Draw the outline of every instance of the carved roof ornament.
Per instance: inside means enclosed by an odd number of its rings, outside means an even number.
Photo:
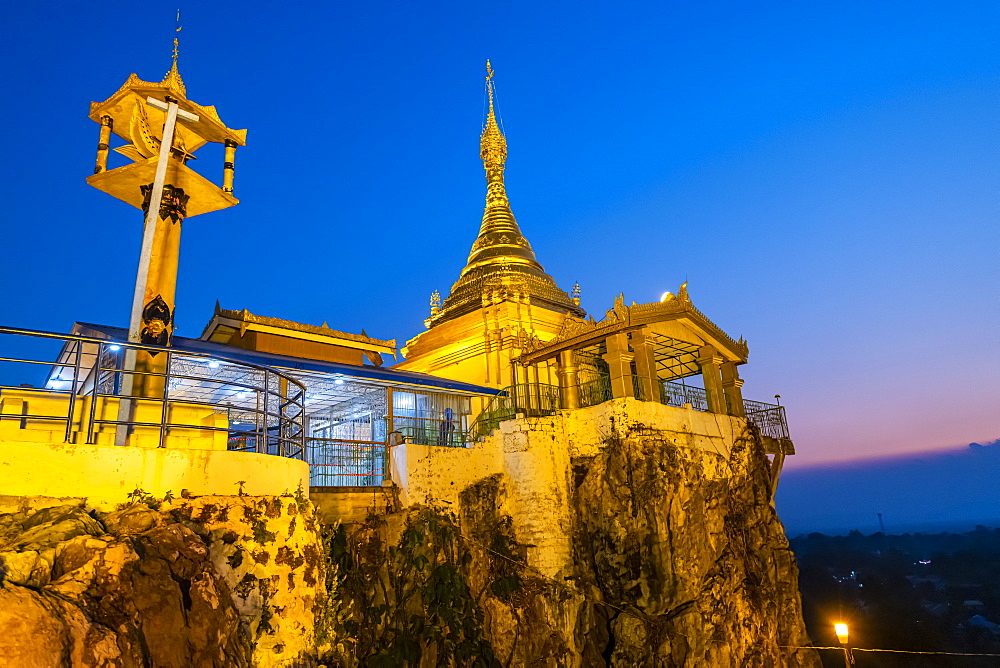
[[[614,333],[661,321],[686,318],[711,337],[717,340],[734,355],[745,361],[749,353],[747,342],[741,337],[739,341],[734,340],[692,304],[687,291],[687,281],[680,286],[677,295],[666,293],[662,301],[639,304],[626,305],[623,294],[617,295],[613,308],[607,310],[604,318],[598,322],[591,316],[589,320],[566,316],[559,334],[555,338],[523,351],[519,360],[523,364],[533,363],[553,356],[561,350],[585,347]]]
[[[488,60],[486,68],[486,91],[488,99],[488,111],[480,138],[480,154],[486,174],[487,186],[486,202],[479,234],[473,245],[466,265],[438,312],[429,319],[431,327],[482,307],[482,294],[495,292],[501,285],[516,285],[520,294],[533,304],[581,317],[585,314],[544,270],[536,258],[529,242],[522,234],[512,212],[505,188],[504,173],[507,156],[507,144],[497,112],[494,70]]]
[[[325,320],[321,326],[317,326],[276,318],[256,315],[250,312],[245,308],[241,310],[223,309],[216,300],[215,311],[214,315],[219,318],[241,322],[241,329],[245,331],[245,326],[251,324],[257,324],[307,333],[334,337],[356,342],[394,348],[395,340],[381,340],[367,335],[363,328],[361,334],[354,334],[331,329]],[[214,319],[207,325],[203,336],[213,324]]]
[[[183,193],[188,199],[184,213],[186,219],[206,213],[233,206],[239,202],[232,194],[231,182],[233,158],[228,156],[223,166],[223,187],[185,166],[196,151],[209,142],[226,145],[227,154],[246,144],[246,130],[229,128],[222,122],[215,107],[200,105],[186,98],[186,88],[178,70],[179,41],[175,35],[171,67],[160,82],[144,81],[133,72],[118,90],[103,102],[91,102],[89,118],[102,126],[102,137],[98,146],[98,161],[93,174],[86,179],[90,185],[139,209],[144,209],[146,192],[142,188],[155,181],[161,142],[169,105],[176,103],[177,121],[172,130],[173,138],[165,179],[175,191]],[[110,148],[109,140],[112,133],[128,143],[113,150],[130,159],[131,163],[111,170],[107,170],[107,153]]]

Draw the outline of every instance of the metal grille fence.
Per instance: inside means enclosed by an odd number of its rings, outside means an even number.
[[[670,382],[663,381],[661,384],[661,402],[667,405],[680,407],[686,404],[690,404],[693,409],[704,412],[708,412],[708,406],[707,397],[704,389]]]
[[[308,462],[310,466],[310,486],[380,486],[386,477],[387,469],[387,455],[385,443],[318,438],[307,438]]]
[[[747,420],[755,424],[763,436],[772,438],[777,440],[790,439],[784,407],[755,401],[745,400],[744,404]]]
[[[579,384],[579,402],[581,407],[587,407],[592,406],[609,401],[613,398],[610,377],[606,376],[601,376],[593,380]]]

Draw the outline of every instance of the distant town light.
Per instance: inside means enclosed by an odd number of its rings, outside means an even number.
[[[835,632],[837,636],[840,643],[846,645],[848,642],[848,628],[847,624],[841,623],[835,623]]]

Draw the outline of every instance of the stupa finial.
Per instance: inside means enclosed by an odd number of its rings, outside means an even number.
[[[489,100],[489,107],[481,138],[481,157],[487,170],[492,166],[502,168],[505,163],[507,154],[506,141],[497,121],[495,110],[495,85],[493,79],[495,73],[488,59],[486,65],[486,87]]]
[[[186,97],[186,88],[180,76],[178,68],[179,44],[179,37],[177,33],[181,32],[182,28],[180,24],[180,9],[178,9],[176,16],[175,36],[173,40],[172,61],[171,69],[167,73],[161,83],[176,90],[181,96]]]

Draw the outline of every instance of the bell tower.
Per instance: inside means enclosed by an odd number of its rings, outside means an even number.
[[[129,342],[169,347],[174,328],[175,296],[182,225],[187,218],[233,206],[239,202],[232,194],[236,147],[245,145],[246,130],[233,130],[224,124],[213,106],[203,106],[189,100],[177,67],[178,41],[175,37],[172,66],[160,83],[143,81],[133,72],[117,92],[104,101],[91,103],[89,117],[101,125],[94,173],[86,179],[90,185],[144,212],[144,231],[129,327]],[[141,372],[127,375],[125,381],[138,397],[162,395],[162,378],[142,373],[161,373],[164,361],[159,354],[131,351],[125,368]],[[225,144],[225,158],[222,171],[222,186],[216,185],[187,166],[197,150],[209,142]],[[112,133],[127,142],[113,150],[131,160],[128,164],[108,171],[108,158]]]
[[[467,382],[498,387],[527,382],[551,382],[548,378],[515,378],[524,369],[511,364],[529,339],[548,340],[558,334],[567,315],[583,318],[585,314],[579,303],[559,287],[538,261],[530,244],[521,231],[512,211],[504,181],[507,153],[506,139],[498,120],[493,68],[487,60],[486,90],[489,106],[480,139],[480,154],[486,174],[486,201],[478,236],[473,244],[465,266],[443,302],[436,292],[432,299],[430,317],[425,320],[426,330],[408,342],[403,352],[407,359],[398,368],[429,373]]]

